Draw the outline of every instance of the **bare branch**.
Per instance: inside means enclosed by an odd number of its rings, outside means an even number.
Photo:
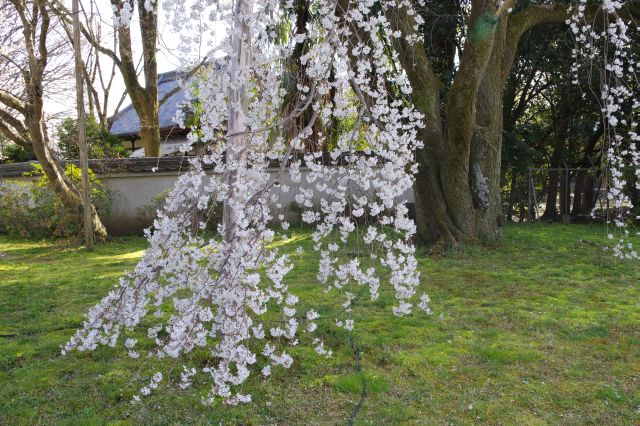
[[[192,77],[206,64],[207,61],[206,58],[193,68],[184,76],[184,80],[188,81]],[[163,104],[172,96],[181,90],[181,88],[178,84],[177,86],[165,94],[162,99],[159,100],[159,105]]]
[[[0,88],[0,102],[8,107],[13,109],[17,111],[22,114],[25,114],[26,111],[25,106],[25,102],[5,90]]]

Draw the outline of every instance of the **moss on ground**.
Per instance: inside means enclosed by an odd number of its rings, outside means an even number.
[[[358,417],[358,424],[475,424],[633,424],[640,421],[640,267],[637,263],[617,261],[596,247],[604,241],[602,228],[595,225],[509,225],[500,244],[494,247],[470,246],[435,257],[420,253],[422,279],[428,287],[435,315],[428,317],[416,314],[400,320],[389,315],[392,296],[384,291],[377,302],[356,307],[356,318],[361,318],[355,337],[362,350],[363,368],[371,390]],[[0,424],[266,424],[345,424],[359,396],[360,376],[355,373],[351,349],[345,335],[321,324],[319,331],[336,352],[331,360],[318,359],[308,347],[294,347],[295,365],[288,371],[276,370],[268,381],[251,380],[247,390],[253,394],[256,403],[238,407],[204,407],[199,402],[207,387],[197,385],[194,392],[163,390],[136,406],[129,404],[130,397],[157,366],[127,359],[122,349],[107,349],[61,357],[58,349],[81,324],[85,311],[111,288],[125,269],[132,268],[146,246],[144,239],[134,237],[115,240],[90,253],[53,241],[24,241],[0,237]],[[301,300],[312,298],[326,309],[340,302],[323,295],[314,284],[315,266],[312,250],[305,250],[303,266],[298,266],[287,279]],[[299,242],[311,248],[307,233],[300,231],[284,249],[293,251]],[[207,354],[195,351],[190,360],[203,363]]]

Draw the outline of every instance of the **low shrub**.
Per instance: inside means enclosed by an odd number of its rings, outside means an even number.
[[[49,189],[49,180],[42,170],[41,165],[34,165],[34,170],[24,175],[38,177],[33,181],[28,183],[10,182],[0,185],[0,234],[18,237],[42,238],[46,237],[69,238],[79,236],[82,229],[82,222],[79,211],[66,205]],[[90,169],[89,173],[91,189],[90,193],[91,199],[98,212],[102,216],[109,215],[111,194]],[[81,183],[81,171],[77,166],[70,164],[65,167],[65,175],[71,179],[78,187]]]

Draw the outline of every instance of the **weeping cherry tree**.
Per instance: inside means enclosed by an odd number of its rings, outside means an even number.
[[[238,0],[211,5],[205,1],[165,3],[175,19],[183,23],[206,15],[229,25],[221,56],[210,56],[210,71],[193,89],[202,112],[197,130],[189,137],[207,143],[207,151],[191,161],[191,168],[177,181],[148,236],[149,247],[139,264],[90,312],[84,326],[62,350],[94,350],[100,345],[114,346],[122,339],[131,357],[178,357],[199,347],[207,350],[211,360],[205,368],[185,364],[179,385],[186,389],[196,375],[211,381],[208,404],[219,398],[230,404],[251,401],[251,396],[241,388],[253,370],[267,377],[275,366],[287,368],[294,362],[286,347],[307,340],[319,355],[330,356],[332,352],[314,332],[321,318],[315,308],[299,313],[297,296],[286,286],[285,277],[295,265],[296,257],[279,252],[277,241],[287,241],[287,224],[279,201],[289,193],[302,208],[301,219],[315,228],[312,237],[318,261],[317,282],[327,291],[340,291],[345,302],[335,315],[326,319],[349,331],[354,328],[353,303],[365,295],[374,301],[387,288],[396,296],[392,313],[398,316],[409,315],[416,306],[429,313],[429,298],[425,293],[416,301],[420,281],[412,238],[417,229],[408,216],[405,193],[411,188],[416,170],[414,158],[422,116],[399,95],[412,92],[396,55],[387,48],[400,36],[408,43],[419,42],[415,26],[408,35],[393,30],[384,13],[390,7],[416,14],[407,1],[353,2],[348,10],[340,9],[337,1],[314,2],[318,16],[293,36],[278,34],[284,23],[294,21],[293,2]],[[298,76],[296,103],[285,108],[287,60],[301,43],[306,48],[300,59],[305,76]],[[328,154],[304,151],[309,138],[320,144],[329,143],[324,132],[336,119],[353,121],[352,127],[334,137],[334,146]],[[214,204],[223,204],[223,219],[214,236],[206,232],[206,219]],[[164,376],[158,371],[134,400],[158,387]],[[285,131],[292,120],[297,120],[310,109],[305,125],[295,134]],[[156,349],[141,355],[138,341],[149,339]],[[277,167],[279,177],[271,179],[267,169]],[[144,335],[139,333],[143,321],[152,323]],[[275,232],[269,223],[280,222],[282,231]]]

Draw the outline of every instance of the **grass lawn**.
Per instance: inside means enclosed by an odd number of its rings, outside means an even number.
[[[357,418],[357,424],[589,424],[639,424],[640,418],[640,264],[611,259],[596,246],[604,241],[602,226],[535,225],[509,225],[499,246],[490,248],[470,247],[435,257],[420,255],[420,267],[432,301],[433,317],[417,314],[397,320],[390,314],[391,296],[385,291],[377,302],[356,308],[356,339],[362,351],[363,368],[369,393]],[[360,380],[345,333],[323,325],[319,332],[336,353],[332,359],[318,358],[306,345],[294,348],[295,365],[289,370],[275,369],[269,380],[251,379],[248,385],[256,403],[237,407],[200,405],[200,398],[207,389],[203,384],[188,392],[164,388],[137,406],[128,402],[157,366],[128,359],[122,347],[60,357],[59,348],[81,324],[83,314],[111,288],[125,269],[132,268],[147,243],[139,237],[117,239],[90,253],[52,241],[37,242],[0,238],[0,424],[345,424],[360,394]],[[312,250],[305,250],[306,261],[286,278],[302,301],[314,296],[322,304],[333,303],[316,288]],[[296,235],[310,249],[306,232]],[[284,248],[294,251],[297,242]]]

